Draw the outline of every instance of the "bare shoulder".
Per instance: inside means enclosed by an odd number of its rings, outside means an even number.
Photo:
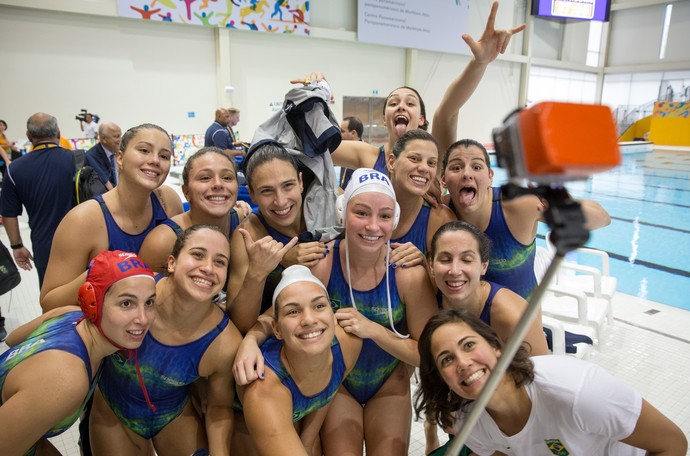
[[[516,324],[521,317],[528,304],[526,300],[516,293],[509,289],[504,287],[499,290],[495,295],[491,307],[491,315],[492,321],[512,322]]]
[[[447,206],[445,204],[441,204],[437,206],[439,207],[431,208],[428,224],[428,231],[427,236],[430,242],[431,238],[440,227],[451,221],[457,220],[456,214]]]
[[[93,224],[99,224],[105,227],[105,222],[100,204],[97,200],[91,199],[80,204],[72,208],[64,217],[59,225],[58,230],[63,226],[71,230],[76,230],[93,231]]]
[[[80,263],[86,257],[84,268],[95,254],[108,247],[108,238],[104,215],[98,201],[92,199],[79,204],[67,213],[58,226],[53,241],[51,251],[51,260],[56,256],[63,258],[68,262],[67,258],[79,259]],[[54,251],[58,255],[53,255]]]
[[[266,368],[264,379],[251,382],[249,385],[237,386],[238,395],[244,407],[250,406],[252,404],[256,406],[264,406],[268,404],[274,405],[281,400],[288,400],[291,405],[292,399],[291,394],[288,389],[284,386],[273,370]]]
[[[146,237],[139,251],[139,255],[149,266],[153,268],[155,272],[165,272],[168,257],[170,254],[177,238],[176,234],[168,225],[162,224],[154,228]]]
[[[170,186],[166,185],[161,185],[156,191],[156,196],[160,199],[168,217],[171,217],[183,213],[183,207],[181,199],[177,193]]]
[[[399,289],[413,289],[418,288],[420,284],[429,281],[427,271],[424,265],[419,264],[411,267],[399,267],[395,269],[396,278],[396,282]]]

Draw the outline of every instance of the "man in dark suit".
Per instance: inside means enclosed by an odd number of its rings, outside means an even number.
[[[99,126],[98,132],[99,142],[93,147],[86,152],[86,163],[93,168],[108,190],[112,189],[117,183],[117,154],[119,150],[122,132],[120,127],[112,122],[102,122]]]

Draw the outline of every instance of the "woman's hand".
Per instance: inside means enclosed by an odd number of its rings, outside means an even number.
[[[281,263],[285,267],[297,264],[311,268],[322,259],[326,257],[330,252],[328,245],[322,242],[316,241],[297,244],[286,253]]]
[[[441,203],[442,205],[442,191],[440,181],[437,179],[432,179],[430,186],[427,192],[424,196],[424,200],[428,203],[434,208],[438,208]]]
[[[233,375],[237,385],[246,385],[258,379],[264,379],[264,358],[258,345],[253,337],[247,336],[242,341],[239,346],[235,357],[235,361],[233,367]]]
[[[290,84],[301,84],[306,85],[312,82],[316,82],[317,83],[326,80],[324,75],[322,73],[314,71],[307,75],[301,78],[297,78],[290,80]]]
[[[298,237],[292,238],[290,242],[285,245],[269,236],[265,236],[257,241],[253,241],[250,233],[243,228],[238,228],[243,238],[248,257],[248,262],[251,266],[250,271],[260,277],[267,277],[269,273],[275,269],[289,250],[297,243]]]
[[[354,308],[341,308],[336,311],[335,315],[338,322],[345,332],[356,336],[362,339],[374,339],[378,330],[385,329],[381,326],[365,317]]]
[[[512,36],[524,30],[525,24],[516,27],[509,30],[505,30],[501,29],[497,30],[494,27],[496,15],[498,8],[498,1],[494,1],[491,10],[485,29],[480,39],[476,41],[468,34],[463,34],[462,38],[469,47],[476,61],[484,63],[489,63],[496,59],[499,53],[504,54]]]
[[[391,265],[395,268],[400,267],[408,268],[409,267],[426,264],[426,259],[422,252],[410,242],[402,244],[398,243],[391,243],[392,252],[391,252],[389,260]]]
[[[330,95],[329,102],[334,104],[334,93],[325,77],[322,73],[314,71],[307,75],[301,78],[297,78],[290,80],[290,84],[302,84],[306,86],[311,83],[315,83],[317,84],[323,82],[325,87]]]
[[[251,206],[245,201],[239,200],[235,203],[234,208],[238,215],[240,221],[244,220],[252,211],[252,210]]]

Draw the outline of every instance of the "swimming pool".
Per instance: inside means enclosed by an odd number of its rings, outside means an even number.
[[[690,151],[658,151],[647,153],[624,154],[622,165],[608,172],[595,175],[584,181],[567,184],[572,197],[593,199],[599,202],[611,215],[612,221],[609,226],[592,232],[588,246],[606,251],[610,257],[611,274],[618,278],[618,291],[684,309],[690,310]],[[538,243],[543,244],[548,227],[541,223],[538,232]],[[495,185],[505,181],[506,171],[496,168]]]

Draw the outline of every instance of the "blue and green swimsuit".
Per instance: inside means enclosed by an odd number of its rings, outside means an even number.
[[[80,407],[71,414],[54,425],[42,438],[48,438],[61,434],[72,426],[82,414],[86,403],[93,393],[97,380],[98,372],[96,378],[92,378],[91,364],[87,349],[81,337],[75,328],[84,316],[81,311],[73,311],[52,318],[39,325],[25,340],[10,348],[0,356],[0,392],[2,392],[6,378],[12,369],[25,360],[39,353],[50,350],[66,351],[80,358],[84,363],[89,380],[90,388]],[[26,454],[33,454],[36,447],[32,447]],[[0,394],[0,405],[2,403]]]
[[[364,339],[361,351],[356,364],[342,384],[360,404],[364,404],[375,395],[398,365],[400,361],[382,349],[370,339]],[[366,291],[353,290],[357,310],[368,319],[387,328],[390,324],[389,320],[385,278],[374,289]],[[341,267],[339,248],[340,240],[334,243],[333,264],[327,289],[334,311],[340,308],[352,307],[349,291],[349,287]],[[400,299],[398,294],[394,269],[389,266],[389,281],[391,296],[391,304],[394,324],[399,332],[406,332],[406,316],[405,305]]]
[[[143,393],[133,360],[126,360],[119,352],[105,359],[103,367],[103,373],[99,382],[100,391],[112,410],[122,423],[137,434],[146,439],[150,439],[157,435],[163,428],[181,414],[190,397],[189,386],[199,378],[199,364],[207,349],[228,325],[229,319],[225,313],[217,326],[197,340],[182,345],[172,346],[161,343],[148,332],[137,354],[144,385],[156,410],[154,411],[149,407]]]

